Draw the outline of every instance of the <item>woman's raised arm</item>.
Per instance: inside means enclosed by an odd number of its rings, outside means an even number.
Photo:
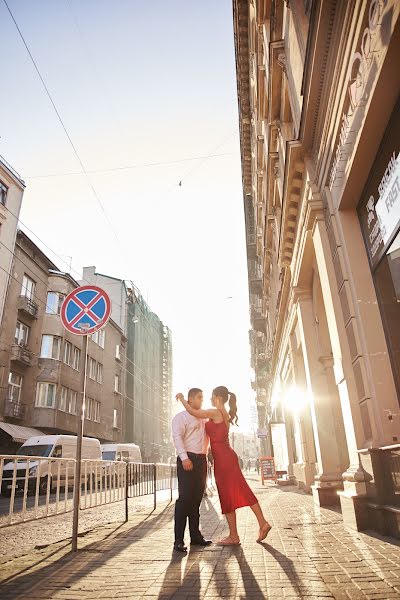
[[[200,418],[205,418],[214,419],[220,415],[220,411],[214,408],[210,409],[196,409],[191,406],[185,399],[182,393],[178,393],[176,396],[176,399],[181,402],[184,407],[190,415]]]

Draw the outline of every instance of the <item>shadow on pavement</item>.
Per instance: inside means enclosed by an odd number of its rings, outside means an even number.
[[[150,533],[162,527],[171,517],[171,505],[169,504],[158,514],[152,517],[148,516],[140,523],[124,531],[109,540],[109,535],[104,539],[89,544],[76,553],[69,552],[50,564],[38,569],[36,567],[32,573],[32,565],[9,578],[4,582],[0,584],[0,597],[7,594],[15,600],[26,600],[28,588],[30,593],[40,590],[43,586],[46,590],[46,600],[58,594],[61,588],[68,589],[91,572],[96,570],[117,556],[129,546],[133,546]],[[47,589],[45,584],[53,582],[57,581],[58,589]],[[37,564],[48,561],[51,555],[46,557]],[[33,575],[36,582],[32,583]],[[59,549],[52,554],[57,553]]]
[[[294,592],[297,592],[300,596],[300,588],[299,590],[300,581],[295,568],[293,561],[276,549],[266,542],[261,542],[260,545],[264,548],[266,552],[273,557],[280,566],[284,572],[291,584]]]
[[[265,593],[261,589],[247,561],[242,547],[222,547],[214,545],[204,549],[190,550],[187,556],[174,553],[164,575],[161,589],[157,600],[166,600],[176,594],[190,596],[191,600],[196,600],[208,595],[212,597],[217,596],[232,598],[236,596],[237,579],[232,579],[232,573],[238,573],[232,566],[231,557],[235,556],[243,582],[240,587],[245,597],[253,600],[265,598]],[[215,535],[223,523],[212,502],[209,495],[203,498],[203,506],[207,511],[207,522],[204,522],[202,529],[205,537],[211,536],[215,543],[217,541]],[[201,578],[204,574],[203,589]]]

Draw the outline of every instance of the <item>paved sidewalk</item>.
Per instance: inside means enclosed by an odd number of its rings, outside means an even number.
[[[16,557],[22,556],[35,550],[52,543],[66,540],[72,535],[72,511],[64,514],[60,514],[43,519],[35,520],[0,528],[0,569],[2,563]],[[80,511],[79,528],[80,532],[87,532],[95,528],[113,523],[119,524],[125,520],[125,502],[121,501],[87,509]],[[136,522],[136,517],[143,519],[152,509],[154,501],[152,495],[129,499],[129,517],[131,522]],[[165,499],[170,499],[170,491],[157,492],[157,501],[160,506],[166,506]]]
[[[330,598],[352,600],[400,598],[400,548],[391,540],[350,531],[343,527],[340,514],[332,510],[315,508],[311,497],[291,488],[262,487],[253,480],[252,485],[274,527],[268,538],[268,543],[256,544],[257,524],[249,508],[240,509],[238,520],[242,546],[237,548],[223,548],[216,546],[191,550],[186,557],[174,554],[171,547],[173,526],[173,505],[167,505],[146,516],[137,512],[128,524],[113,524],[93,530],[80,539],[80,551],[76,556],[69,553],[69,544],[59,543],[3,564],[0,573],[0,596],[3,600],[29,598],[74,600],[94,598],[194,599],[207,598],[255,599],[268,598]],[[205,535],[216,539],[225,532],[225,523],[220,514],[218,499],[216,494],[203,502],[202,528]]]

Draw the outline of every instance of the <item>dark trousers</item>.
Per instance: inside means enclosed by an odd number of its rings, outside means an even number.
[[[179,495],[175,505],[175,542],[183,542],[187,519],[189,520],[189,525],[191,540],[194,541],[202,538],[199,528],[199,523],[200,515],[199,511],[205,488],[207,476],[207,462],[205,456],[195,455],[189,452],[188,455],[193,464],[193,470],[189,471],[184,470],[181,459],[178,456],[177,463],[178,489]]]

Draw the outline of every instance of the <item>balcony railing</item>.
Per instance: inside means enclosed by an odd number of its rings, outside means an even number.
[[[28,316],[33,318],[37,318],[38,312],[38,305],[33,301],[27,297],[25,296],[20,296],[18,300],[17,306],[18,310],[20,310],[23,312]]]
[[[20,344],[16,344],[12,346],[11,355],[11,360],[17,362],[22,365],[31,366],[32,364],[33,353],[24,345]]]
[[[25,412],[25,405],[18,401],[15,401],[9,398],[5,398],[3,407],[4,417],[12,417],[16,419],[23,419]]]

